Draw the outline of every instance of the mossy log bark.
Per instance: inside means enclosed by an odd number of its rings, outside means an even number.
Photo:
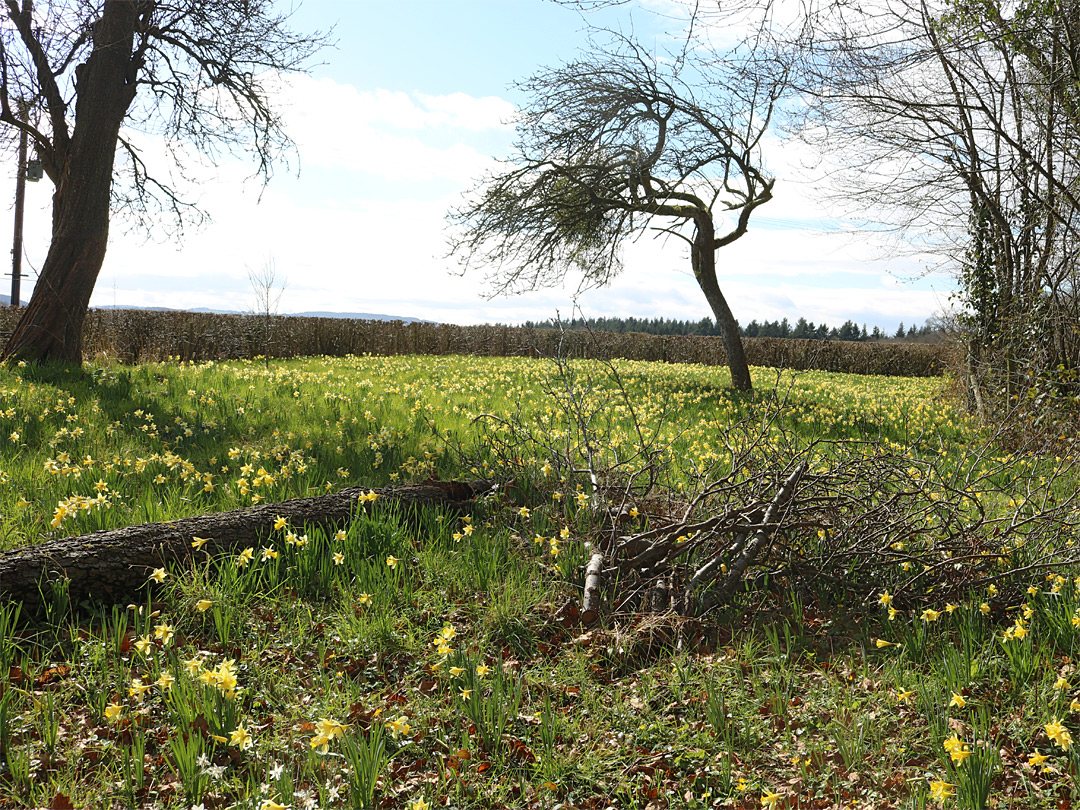
[[[210,538],[203,549],[211,553],[231,553],[255,544],[268,535],[276,518],[281,515],[294,527],[333,529],[343,526],[364,509],[396,508],[407,513],[423,507],[440,507],[468,511],[472,499],[493,489],[492,481],[440,482],[373,489],[354,487],[330,494],[157,523],[153,523],[62,538],[0,555],[0,601],[22,601],[24,611],[34,612],[41,598],[39,584],[62,575],[69,579],[69,594],[73,604],[85,600],[107,604],[132,601],[154,569],[192,557],[192,537]],[[373,491],[380,495],[376,501],[360,502],[358,496]]]

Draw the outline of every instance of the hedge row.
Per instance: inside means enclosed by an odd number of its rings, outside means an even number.
[[[664,336],[641,334],[542,330],[490,325],[477,326],[281,316],[236,315],[148,310],[90,310],[84,326],[84,352],[88,357],[107,356],[130,364],[176,357],[190,361],[247,358],[263,355],[282,357],[333,355],[467,354],[481,356],[546,356],[595,357],[712,365],[727,364],[720,338],[700,336]],[[874,375],[933,376],[942,374],[949,360],[949,347],[938,344],[865,343],[767,338],[746,338],[744,344],[750,365],[803,370],[812,369]],[[5,341],[14,327],[20,310],[0,307],[0,333]]]

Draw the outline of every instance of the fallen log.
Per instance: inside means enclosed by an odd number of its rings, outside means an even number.
[[[224,512],[95,532],[87,535],[60,538],[0,555],[0,601],[19,601],[31,613],[40,599],[39,582],[66,576],[72,604],[85,600],[108,603],[131,601],[154,569],[186,560],[193,555],[192,537],[208,538],[203,550],[212,553],[233,553],[264,538],[280,515],[296,528],[333,530],[348,523],[355,515],[374,506],[413,510],[426,506],[467,510],[471,500],[494,489],[491,481],[438,482],[370,489],[355,486],[330,494],[266,504]],[[373,499],[361,498],[373,492],[379,497]]]

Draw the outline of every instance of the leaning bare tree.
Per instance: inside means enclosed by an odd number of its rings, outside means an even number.
[[[0,32],[0,124],[10,137],[25,131],[54,188],[51,245],[29,304],[3,352],[5,358],[80,362],[82,325],[106,251],[111,213],[121,209],[142,224],[168,218],[178,224],[199,211],[181,196],[167,175],[184,175],[185,150],[193,149],[212,160],[235,151],[254,153],[258,173],[265,181],[288,141],[269,99],[273,84],[281,75],[302,70],[307,59],[327,41],[324,33],[302,34],[289,29],[289,12],[281,12],[271,0],[73,0],[33,4],[30,0],[6,0],[6,24]],[[139,146],[139,135],[159,136],[170,151],[174,172],[152,173]],[[16,109],[29,109],[28,116],[16,115]]]
[[[517,120],[518,141],[505,169],[484,179],[473,198],[451,213],[451,248],[466,268],[476,263],[495,268],[491,276],[497,294],[559,283],[572,271],[581,271],[585,285],[604,285],[622,270],[622,244],[650,229],[682,239],[688,244],[694,275],[717,320],[735,388],[750,391],[752,384],[736,321],[717,281],[716,251],[747,233],[752,212],[772,198],[774,181],[762,168],[760,146],[783,82],[773,73],[739,74],[732,63],[699,61],[691,49],[670,57],[654,57],[629,38],[612,35],[610,44],[560,67],[543,70],[521,85],[530,98]]]

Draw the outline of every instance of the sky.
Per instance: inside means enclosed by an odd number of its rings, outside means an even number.
[[[249,275],[273,268],[281,292],[278,312],[363,312],[460,324],[511,323],[577,315],[699,320],[712,315],[690,272],[688,254],[681,242],[644,237],[625,247],[625,271],[608,286],[580,293],[573,277],[563,287],[492,299],[483,269],[461,274],[456,260],[447,256],[445,215],[478,180],[511,153],[514,111],[525,98],[514,85],[539,69],[571,59],[588,47],[588,24],[629,31],[659,48],[683,28],[674,0],[642,0],[587,16],[548,0],[412,0],[406,4],[364,0],[302,0],[292,17],[295,30],[332,30],[336,45],[321,52],[307,75],[293,78],[274,98],[297,150],[266,187],[252,176],[253,165],[229,158],[215,166],[192,165],[199,184],[188,189],[213,220],[178,241],[130,230],[121,220],[112,224],[108,253],[90,305],[251,310],[257,306]],[[718,279],[739,322],[800,318],[836,326],[847,320],[891,331],[899,323],[916,324],[948,308],[953,279],[927,271],[929,259],[883,246],[872,232],[860,230],[820,193],[818,184],[800,168],[807,158],[795,144],[770,136],[765,144],[766,166],[777,179],[773,200],[755,212],[748,235],[718,252]],[[26,301],[48,248],[51,185],[46,181],[27,184],[23,294]],[[0,225],[0,239],[11,244],[11,209]],[[14,200],[14,166],[0,177]]]

